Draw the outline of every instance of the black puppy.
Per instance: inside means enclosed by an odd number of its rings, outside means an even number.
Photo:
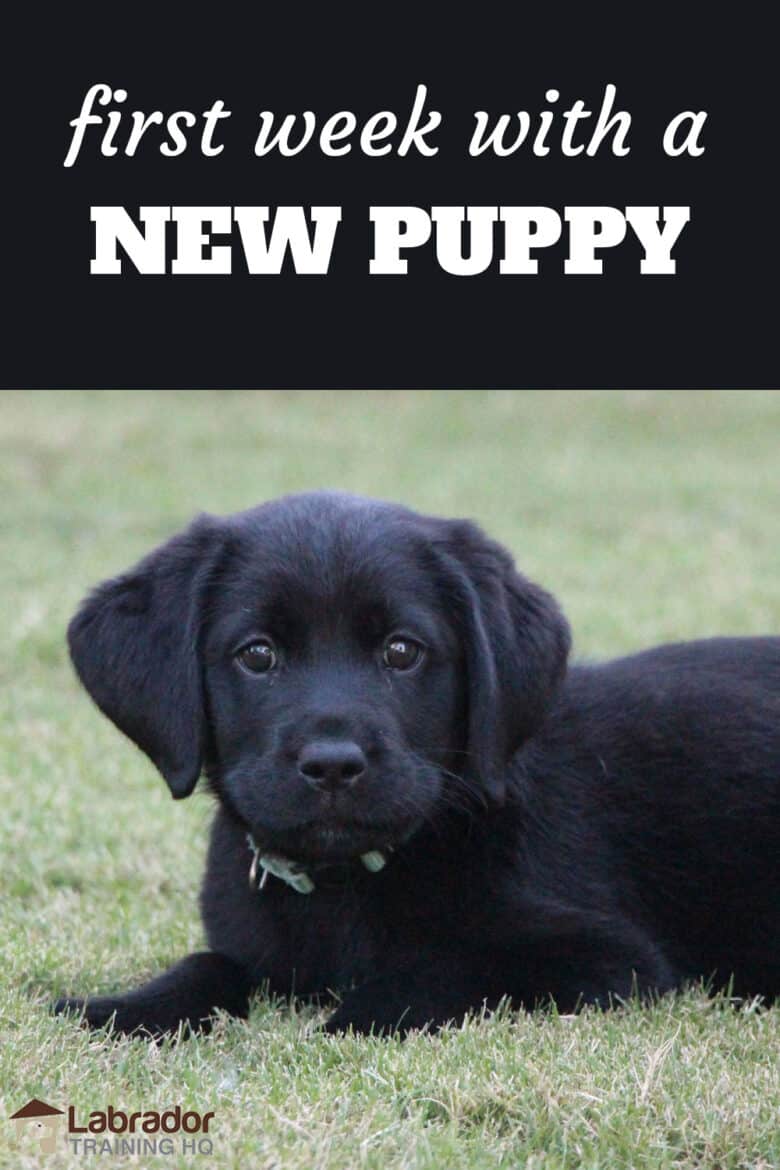
[[[60,1001],[57,1009],[80,1008],[89,1024],[157,1033],[205,1021],[217,1007],[245,1016],[252,991],[264,982],[282,994],[342,994],[329,1029],[380,1030],[440,1024],[503,998],[529,1007],[553,999],[563,1011],[638,993],[663,992],[696,977],[732,984],[736,994],[780,994],[780,638],[722,639],[662,647],[603,665],[566,667],[569,627],[551,596],[516,572],[509,554],[471,523],[423,517],[402,507],[338,494],[318,493],[284,499],[223,520],[206,516],[90,596],[69,627],[70,650],[80,678],[100,708],[149,755],[178,799],[190,794],[202,770],[218,803],[200,904],[211,952],[191,955],[137,991],[104,998]]]

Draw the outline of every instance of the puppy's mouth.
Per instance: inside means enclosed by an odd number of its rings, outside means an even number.
[[[271,831],[264,825],[252,831],[256,843],[263,849],[281,854],[297,862],[314,866],[346,863],[373,853],[388,854],[412,835],[418,825],[412,823],[392,824],[351,822],[336,822],[329,820],[311,820],[281,831]]]

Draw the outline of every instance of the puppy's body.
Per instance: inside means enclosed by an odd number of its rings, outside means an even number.
[[[507,554],[472,527],[348,497],[317,495],[290,499],[223,521],[203,523],[94,595],[71,628],[71,646],[79,673],[102,708],[153,757],[178,796],[190,790],[202,765],[219,803],[200,903],[211,953],[191,956],[158,980],[131,994],[86,1002],[88,1021],[158,1031],[203,1019],[217,1006],[242,1015],[252,990],[266,981],[279,993],[342,995],[329,1027],[365,1030],[438,1024],[506,996],[527,1006],[553,998],[562,1010],[640,991],[665,991],[699,977],[772,998],[780,989],[780,639],[722,639],[665,647],[603,665],[565,667],[569,631],[551,597],[516,573]],[[305,868],[316,888],[302,894],[275,876],[250,888],[250,833],[260,853],[280,855]],[[133,700],[126,691],[157,688],[165,677],[176,707],[165,726],[160,721],[161,692]],[[359,858],[379,851],[388,863],[372,873]],[[245,668],[247,642],[263,669]],[[424,648],[409,666],[411,645]]]

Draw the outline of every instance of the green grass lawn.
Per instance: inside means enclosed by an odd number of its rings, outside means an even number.
[[[332,1168],[622,1167],[780,1167],[780,1010],[735,1009],[693,993],[649,1008],[566,1016],[508,1014],[404,1041],[323,1037],[314,1011],[258,1002],[248,1022],[221,1021],[212,1035],[177,1045],[89,1036],[67,1019],[49,1017],[46,1004],[58,994],[127,988],[202,943],[196,900],[211,809],[205,794],[175,804],[149,762],[102,718],[73,678],[63,642],[66,622],[86,588],[126,566],[201,510],[226,513],[288,491],[327,486],[401,500],[424,510],[474,517],[513,549],[522,569],[557,593],[573,624],[577,656],[602,657],[665,640],[714,634],[780,632],[780,393],[37,393],[0,395],[0,704],[0,1167],[95,1165]],[[212,1156],[159,1156],[138,1160],[12,1149],[7,1118],[33,1096],[83,1114],[107,1107],[148,1110],[177,1104],[214,1113]]]

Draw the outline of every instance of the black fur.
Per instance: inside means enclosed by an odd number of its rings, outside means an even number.
[[[780,638],[722,638],[655,649],[602,665],[567,666],[569,627],[551,596],[516,572],[509,554],[470,523],[422,517],[402,507],[320,492],[284,499],[226,519],[202,518],[128,572],[95,591],[71,623],[69,638],[75,669],[101,709],[153,759],[177,798],[189,794],[202,767],[218,804],[200,902],[211,954],[193,955],[138,991],[100,999],[59,1001],[58,1009],[81,1008],[88,1023],[158,1033],[205,1023],[216,1008],[245,1015],[251,992],[263,983],[281,994],[342,996],[328,1029],[383,1030],[439,1024],[506,997],[526,1007],[553,999],[562,1010],[675,988],[696,977],[767,999],[780,994]],[[250,830],[259,847],[304,864],[318,888],[304,895],[272,876],[261,890],[248,888]],[[344,750],[365,769],[356,781],[337,769],[336,789],[300,769],[318,751],[325,762]],[[382,649],[391,633],[426,645],[425,656],[408,672],[389,668]],[[268,674],[251,674],[234,657],[248,642],[272,638],[279,660]],[[382,872],[368,872],[358,856],[375,849],[389,856]]]

